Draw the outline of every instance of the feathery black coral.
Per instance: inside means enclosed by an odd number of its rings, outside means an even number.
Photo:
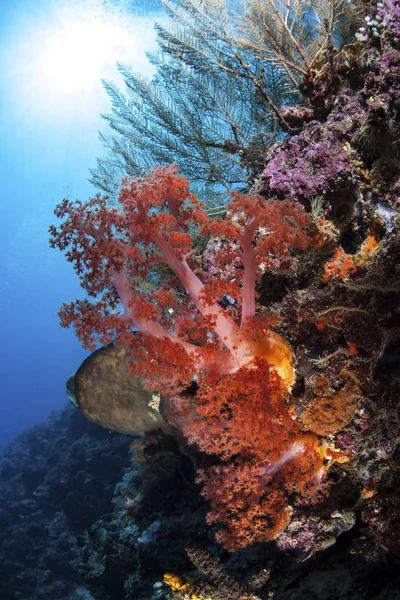
[[[102,137],[108,152],[105,158],[99,159],[90,181],[111,195],[115,195],[121,176],[137,175],[157,164],[179,162],[181,173],[192,181],[193,190],[207,200],[219,204],[235,188],[244,188],[250,185],[262,166],[267,149],[285,131],[291,131],[291,125],[285,120],[283,107],[300,102],[302,93],[310,104],[326,103],[328,58],[340,24],[344,0],[287,0],[282,3],[263,0],[163,0],[167,16],[156,23],[160,51],[148,56],[157,70],[152,80],[134,73],[129,68],[119,64],[127,89],[126,97],[111,82],[103,82],[112,103],[112,113],[104,116],[114,134]]]

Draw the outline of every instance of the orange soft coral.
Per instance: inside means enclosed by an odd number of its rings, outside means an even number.
[[[276,334],[265,330],[261,339],[259,332],[252,324],[255,314],[255,288],[259,264],[276,266],[291,259],[291,249],[304,247],[309,243],[306,228],[310,221],[303,208],[291,202],[267,202],[261,197],[235,194],[229,207],[230,219],[213,221],[209,219],[201,203],[189,190],[188,180],[178,175],[176,165],[155,168],[146,178],[123,180],[119,197],[120,209],[107,207],[106,199],[97,196],[86,203],[64,199],[55,212],[63,221],[59,228],[50,227],[51,245],[65,250],[89,296],[95,297],[97,302],[78,301],[62,307],[60,314],[63,326],[73,325],[85,346],[93,350],[97,341],[108,342],[112,338],[132,347],[133,352],[139,345],[146,346],[148,364],[151,360],[167,362],[175,374],[181,363],[177,358],[183,350],[193,372],[210,368],[227,373],[237,370],[257,356],[263,356],[268,363],[274,366],[287,385],[292,382],[291,352],[285,340]],[[192,236],[196,231],[202,235],[219,236],[236,242],[235,258],[241,262],[234,281],[201,279],[191,264],[195,252]],[[240,300],[242,317],[239,323],[221,308],[220,301],[227,290],[234,295],[235,289]],[[154,269],[159,262],[170,267],[157,284]],[[156,340],[162,340],[163,348],[152,351],[148,346]],[[140,332],[142,336],[131,336],[132,326]],[[219,258],[225,253],[222,243]],[[148,285],[153,278],[154,286]]]
[[[217,455],[222,464],[201,475],[212,510],[210,518],[222,521],[227,527],[220,537],[227,547],[234,548],[255,540],[268,539],[284,526],[289,514],[288,495],[311,498],[319,484],[321,473],[321,455],[304,438],[292,419],[283,400],[293,381],[292,351],[284,338],[269,329],[266,319],[257,318],[255,289],[261,270],[290,265],[293,248],[304,248],[313,241],[307,230],[311,222],[303,208],[294,202],[265,201],[261,196],[233,194],[226,220],[210,220],[201,203],[189,190],[189,184],[173,166],[155,168],[148,177],[123,180],[119,196],[120,209],[107,206],[106,199],[97,196],[86,203],[64,200],[54,212],[63,220],[59,228],[51,226],[51,245],[65,251],[93,302],[86,300],[63,305],[60,311],[62,326],[73,326],[85,347],[93,349],[97,342],[122,344],[131,350],[132,370],[141,375],[149,388],[165,392],[164,417],[204,452]],[[214,258],[221,267],[214,276],[198,267],[202,255],[193,242],[193,234],[220,239]],[[227,293],[235,299],[235,311],[224,310],[222,300]],[[198,393],[191,397],[182,393],[196,378]],[[226,499],[220,501],[213,491],[217,482]],[[222,266],[228,263],[234,276],[225,277]]]
[[[325,472],[324,454],[315,435],[302,433],[285,403],[287,392],[285,385],[275,370],[263,358],[255,358],[252,363],[229,375],[220,376],[207,374],[200,377],[193,420],[185,423],[183,429],[189,442],[193,443],[204,452],[217,455],[221,461],[219,465],[202,471],[200,479],[204,485],[204,493],[212,506],[208,522],[218,522],[224,525],[217,537],[231,551],[253,542],[270,540],[287,525],[294,504],[309,504],[319,499],[323,492],[321,480]]]

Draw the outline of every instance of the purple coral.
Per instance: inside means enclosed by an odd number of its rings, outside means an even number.
[[[276,155],[268,164],[263,173],[263,177],[271,193],[276,194],[283,198],[291,197],[303,202],[319,194],[329,191],[333,191],[346,182],[348,184],[352,174],[350,162],[347,154],[338,140],[321,139],[312,143],[301,134],[290,139],[286,145],[280,149]],[[320,129],[319,124],[314,129],[314,133],[318,134]]]
[[[378,11],[378,15],[382,18],[382,22],[385,27],[391,35],[395,38],[400,38],[400,3],[396,0],[387,0],[384,2],[378,2],[377,5]],[[395,39],[394,41],[400,41]]]

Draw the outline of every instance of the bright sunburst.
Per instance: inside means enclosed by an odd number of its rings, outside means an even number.
[[[117,55],[117,47],[123,48],[123,38],[127,37],[125,32],[121,32],[114,26],[96,19],[93,15],[85,15],[84,20],[79,20],[75,17],[66,18],[51,31],[47,32],[42,41],[44,46],[36,59],[36,70],[42,85],[57,95],[89,91],[98,84],[104,70]],[[125,41],[125,46],[133,46],[128,37]]]
[[[12,80],[18,78],[18,86],[21,92],[20,99],[23,104],[29,100],[29,114],[49,115],[74,111],[82,113],[101,110],[105,95],[101,85],[101,78],[117,80],[116,62],[128,63],[134,70],[149,74],[153,72],[144,52],[155,47],[155,35],[151,19],[133,16],[128,13],[112,12],[99,0],[89,0],[77,2],[62,0],[53,4],[52,11],[44,13],[36,8],[29,14],[25,13],[23,26],[18,26],[18,33],[14,40],[14,51],[9,75]]]
[[[52,24],[41,38],[42,47],[36,58],[35,68],[41,84],[53,94],[64,95],[91,91],[115,64],[119,60],[129,58],[133,62],[143,59],[137,37],[142,37],[138,28],[128,28],[125,23],[118,21],[98,12],[82,11],[78,16],[69,14],[64,10],[58,16],[58,22]],[[148,41],[151,42],[152,32],[147,30]]]

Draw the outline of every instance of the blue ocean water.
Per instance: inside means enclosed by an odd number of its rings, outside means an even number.
[[[103,151],[96,132],[107,129],[99,114],[110,110],[109,101],[101,85],[101,77],[119,82],[115,63],[119,59],[147,75],[152,71],[143,51],[153,48],[155,35],[152,29],[152,16],[159,7],[159,2],[146,2],[38,0],[3,0],[0,9],[0,167],[0,325],[2,346],[0,365],[1,396],[0,451],[21,431],[42,421],[51,411],[61,408],[66,403],[65,381],[86,356],[72,332],[60,328],[56,313],[62,303],[83,295],[71,267],[62,255],[48,246],[48,225],[54,222],[53,209],[63,196],[85,199],[97,191],[88,182],[89,170]],[[79,40],[79,22],[86,27],[87,39]]]

